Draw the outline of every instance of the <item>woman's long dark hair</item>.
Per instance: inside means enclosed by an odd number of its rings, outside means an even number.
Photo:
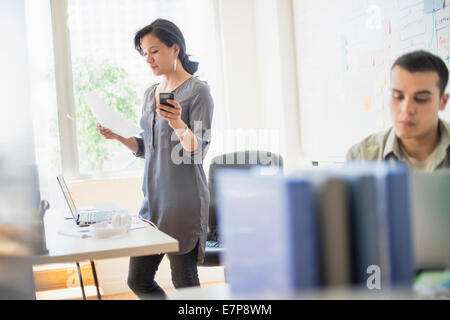
[[[141,40],[145,35],[151,34],[158,38],[163,43],[170,48],[175,44],[179,45],[180,50],[178,56],[181,62],[183,67],[189,74],[193,75],[197,71],[199,63],[194,61],[190,61],[189,57],[186,52],[186,46],[184,38],[182,33],[180,29],[173,23],[167,20],[163,19],[157,19],[149,25],[143,28],[137,32],[134,38],[134,44],[137,51],[142,55],[145,55],[141,46]]]

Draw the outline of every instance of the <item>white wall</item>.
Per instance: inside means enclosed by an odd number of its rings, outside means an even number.
[[[230,116],[230,122],[229,124],[231,128],[258,128],[261,126],[259,76],[259,70],[256,58],[255,20],[252,0],[219,0],[219,7],[221,19],[221,25],[223,40],[224,67],[226,75],[226,96],[227,106]]]
[[[300,153],[300,145],[298,121],[296,65],[295,57],[294,30],[292,15],[292,0],[219,0],[219,4],[223,42],[227,108],[230,116],[229,128],[238,129],[269,130],[273,140],[261,139],[256,147],[260,149],[269,149],[282,155],[285,161],[285,166],[288,171],[296,166]]]

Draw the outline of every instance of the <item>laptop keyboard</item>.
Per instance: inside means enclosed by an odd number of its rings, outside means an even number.
[[[99,211],[86,212],[80,213],[82,220],[83,220],[89,223],[92,222],[98,222],[108,220],[110,220],[114,214],[122,214],[125,212],[121,210],[111,210],[109,211],[105,211],[97,212]]]
[[[215,241],[207,240],[206,243],[206,247],[213,248],[221,248],[221,244],[219,242]]]
[[[108,213],[104,212],[106,213],[89,213],[87,216],[87,221],[100,221],[107,220],[111,219],[113,213]]]

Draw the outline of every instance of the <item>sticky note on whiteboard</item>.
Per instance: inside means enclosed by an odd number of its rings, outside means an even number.
[[[391,23],[389,19],[386,19],[382,21],[382,28],[384,35],[390,35],[392,33],[391,30]]]
[[[371,97],[370,95],[366,95],[364,98],[364,111],[370,111],[371,109]]]
[[[441,10],[436,13],[435,25],[435,29],[439,31],[440,30],[449,26],[450,24],[450,7],[447,7],[443,10]]]

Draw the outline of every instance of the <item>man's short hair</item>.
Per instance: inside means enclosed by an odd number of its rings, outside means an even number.
[[[423,50],[408,53],[401,56],[396,60],[392,66],[391,71],[393,70],[396,65],[412,73],[416,72],[420,72],[433,71],[437,72],[439,77],[438,87],[439,87],[441,97],[444,93],[448,82],[449,72],[447,67],[444,61],[438,56]]]

